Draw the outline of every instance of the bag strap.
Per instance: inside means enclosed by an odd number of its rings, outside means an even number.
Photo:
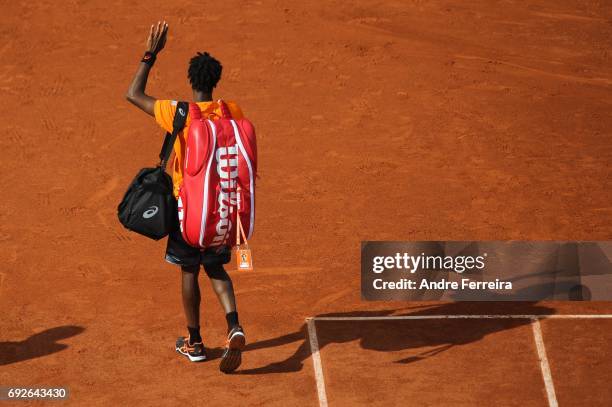
[[[246,246],[248,247],[248,244],[241,221],[240,212],[241,199],[242,199],[240,186],[238,186],[236,192],[236,199],[237,203],[236,210],[236,246],[240,246],[240,239],[241,235]]]
[[[189,104],[186,102],[178,102],[173,121],[173,133],[167,132],[159,155],[160,160],[159,167],[165,169],[168,160],[170,156],[179,132],[182,131],[185,125]]]
[[[240,246],[240,236],[242,236],[242,240],[248,248],[248,243],[242,225],[240,215],[241,214],[237,213],[237,225],[236,242],[236,246]]]

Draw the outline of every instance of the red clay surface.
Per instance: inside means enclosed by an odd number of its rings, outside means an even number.
[[[495,405],[520,406],[527,405],[547,405],[538,358],[531,327],[528,320],[452,320],[438,321],[416,321],[316,322],[329,404],[338,405],[392,406],[396,405],[435,406],[451,405],[456,406]]]
[[[556,391],[559,405],[564,406],[609,405],[612,398],[612,388],[609,384],[612,380],[612,355],[610,351],[610,344],[612,340],[612,320],[594,322],[588,321],[547,320],[542,322],[543,335],[546,341],[547,349],[552,376],[556,379]],[[575,357],[580,354],[580,358]]]
[[[71,390],[69,405],[185,405],[196,401],[210,405],[315,405],[319,402],[303,322],[306,316],[380,309],[420,312],[419,304],[361,303],[359,292],[360,240],[611,239],[612,211],[610,195],[612,68],[612,4],[588,1],[430,1],[284,2],[228,1],[207,8],[196,2],[109,2],[91,1],[4,3],[1,17],[0,74],[2,133],[0,224],[0,385],[67,385]],[[226,377],[217,371],[217,360],[194,366],[173,353],[174,339],[185,332],[177,270],[162,260],[165,242],[155,243],[121,229],[114,210],[133,175],[142,167],[154,163],[163,135],[152,120],[123,99],[142,52],[148,26],[162,17],[170,22],[170,38],[150,78],[149,92],[158,98],[187,99],[190,95],[185,65],[196,50],[208,50],[225,64],[224,76],[216,95],[238,102],[257,128],[261,167],[255,236],[252,242],[256,271],[234,276],[240,314],[250,343],[241,374]],[[496,390],[505,395],[520,386],[515,398],[499,397],[498,404],[543,404],[543,382],[531,360],[534,351],[526,327],[454,322],[440,327],[450,340],[467,342],[421,361],[399,367],[392,361],[418,352],[400,336],[371,339],[400,350],[397,354],[358,348],[364,328],[354,323],[345,328],[352,340],[322,350],[333,406],[369,398],[378,377],[387,387],[394,376],[424,391],[411,396],[426,405],[479,402]],[[544,323],[544,341],[551,344],[551,365],[561,404],[580,405],[588,389],[602,387],[610,373],[609,363],[590,368],[593,353],[562,340],[580,325],[583,343],[590,343],[605,361],[612,352],[609,336],[598,335],[606,325],[600,321]],[[611,303],[431,305],[434,313],[546,313],[611,313]],[[212,349],[223,345],[224,317],[210,290],[203,290],[203,338]],[[424,322],[413,332],[402,325],[411,342],[429,333]],[[431,387],[434,374],[458,377],[458,382]],[[372,364],[340,365],[342,356],[360,361],[369,356]],[[593,404],[610,402],[610,393],[590,399]],[[355,369],[374,378],[368,386],[361,375],[350,375]],[[565,366],[573,366],[576,376],[560,375]],[[342,386],[351,386],[357,394],[347,395]],[[482,372],[500,373],[503,381]]]

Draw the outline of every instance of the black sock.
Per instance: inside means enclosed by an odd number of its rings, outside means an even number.
[[[228,329],[230,330],[235,327],[239,325],[238,314],[235,310],[234,312],[226,313],[226,320],[228,325]]]
[[[192,344],[202,342],[202,339],[200,333],[200,327],[189,327],[188,325],[189,336],[189,340],[190,344]]]

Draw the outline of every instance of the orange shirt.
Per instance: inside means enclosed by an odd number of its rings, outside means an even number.
[[[186,119],[185,130],[178,134],[174,147],[175,157],[173,163],[173,173],[172,177],[175,197],[178,197],[178,191],[183,178],[182,169],[182,165],[187,137],[187,130],[190,124],[189,114]],[[154,113],[156,121],[165,131],[172,132],[172,127],[174,116],[176,109],[177,101],[169,100],[156,100],[154,107]],[[212,102],[198,102],[197,105],[201,108],[203,118],[212,113],[221,114],[218,103]],[[239,119],[243,118],[243,114],[240,108],[234,102],[225,102],[234,118]]]

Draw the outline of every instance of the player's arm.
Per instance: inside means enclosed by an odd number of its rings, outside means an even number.
[[[138,107],[149,115],[154,116],[154,107],[156,99],[146,94],[145,90],[149,74],[158,53],[162,50],[165,45],[168,28],[168,24],[164,21],[151,26],[150,32],[147,41],[146,52],[128,89],[126,96],[127,100]]]

